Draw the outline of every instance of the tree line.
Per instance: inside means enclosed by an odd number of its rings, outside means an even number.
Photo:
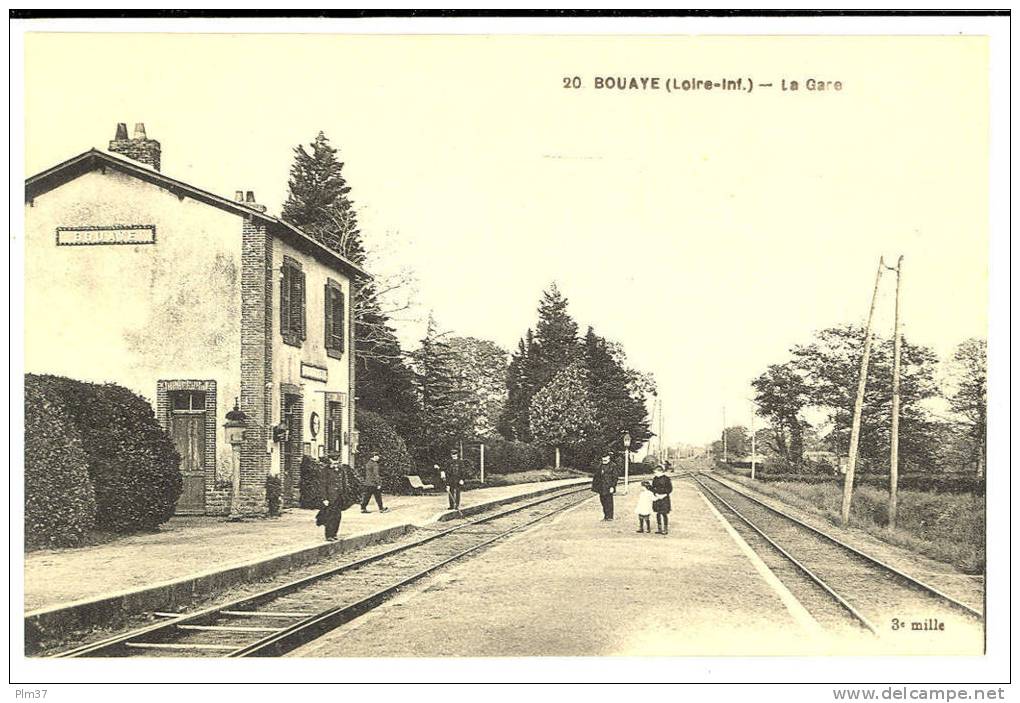
[[[791,347],[789,360],[768,366],[751,384],[758,415],[768,424],[756,433],[757,451],[765,451],[775,463],[794,471],[813,465],[808,456],[822,450],[844,458],[848,453],[852,418],[864,339],[863,326],[843,325],[816,331],[809,342]],[[903,338],[901,356],[899,450],[900,463],[906,471],[967,470],[983,476],[985,469],[985,446],[987,418],[986,341],[975,337],[959,343],[950,359],[941,362],[932,349]],[[892,403],[893,339],[875,336],[867,376],[859,439],[859,464],[864,471],[888,472]],[[736,455],[749,452],[749,435],[744,427],[725,428],[727,450]],[[721,439],[713,444],[713,451],[721,453]]]
[[[585,465],[608,446],[620,450],[623,431],[631,433],[633,450],[639,449],[650,436],[645,400],[655,389],[653,378],[629,368],[622,346],[599,336],[591,326],[582,337],[568,310],[568,301],[553,283],[542,295],[534,328],[526,331],[512,355],[492,341],[446,333],[430,314],[424,336],[414,350],[403,350],[392,323],[392,315],[407,306],[390,302],[408,280],[398,277],[376,277],[361,286],[353,302],[358,409],[378,414],[406,443],[414,462],[425,467],[448,456],[449,448],[460,443],[503,441],[541,445],[555,451],[555,457],[573,465]],[[296,146],[282,217],[363,268],[369,257],[358,222],[357,211],[337,151],[321,131],[308,147]]]

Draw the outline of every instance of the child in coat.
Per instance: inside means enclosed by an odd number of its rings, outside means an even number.
[[[671,507],[670,494],[673,488],[670,478],[666,475],[665,468],[660,465],[655,468],[654,477],[651,483],[651,489],[654,495],[653,509],[657,518],[657,534],[669,535],[669,515]]]
[[[639,519],[639,526],[638,533],[651,533],[650,522],[650,518],[653,511],[653,507],[654,495],[651,489],[651,483],[646,481],[641,483],[642,489],[638,496],[636,511]]]

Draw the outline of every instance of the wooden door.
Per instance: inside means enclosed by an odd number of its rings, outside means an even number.
[[[327,409],[326,428],[325,437],[326,455],[329,456],[335,455],[340,456],[342,447],[342,404],[335,401],[327,401]]]
[[[203,514],[205,510],[205,411],[174,411],[171,417],[171,438],[181,458],[180,468],[183,479],[183,490],[175,509],[176,514]]]

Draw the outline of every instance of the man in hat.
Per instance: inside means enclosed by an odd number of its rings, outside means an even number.
[[[370,500],[373,496],[380,512],[386,512],[389,510],[383,506],[381,491],[382,484],[380,474],[380,464],[379,466],[380,454],[375,451],[365,465],[365,472],[362,480],[363,492],[360,506],[362,514],[370,512],[367,507]]]
[[[344,474],[339,456],[333,456],[328,459],[322,478],[322,507],[318,513],[316,523],[324,527],[326,541],[336,541],[342,518],[342,511],[349,506],[351,487],[345,485],[350,482]]]
[[[459,510],[460,499],[462,490],[465,482],[466,474],[462,461],[456,448],[453,448],[450,453],[451,458],[446,464],[445,468],[440,472],[440,478],[446,482],[449,498],[449,510]]]
[[[595,465],[593,471],[593,478],[591,490],[599,495],[604,515],[603,521],[609,521],[614,519],[614,496],[619,478],[617,470],[611,461],[612,457],[610,452],[606,451]]]

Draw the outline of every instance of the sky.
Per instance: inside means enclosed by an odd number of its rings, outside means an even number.
[[[719,436],[724,406],[729,424],[750,423],[750,381],[818,328],[866,319],[878,258],[904,256],[901,313],[905,335],[946,357],[963,338],[986,335],[988,251],[988,97],[986,40],[980,37],[445,36],[34,34],[26,36],[25,163],[29,175],[93,147],[105,148],[118,122],[144,122],[149,136],[162,142],[162,172],[225,196],[249,189],[277,215],[284,199],[294,147],[324,131],[340,152],[375,271],[414,270],[414,309],[398,330],[406,345],[421,337],[430,310],[445,331],[490,339],[509,349],[534,321],[541,292],[554,280],[568,299],[575,320],[624,345],[632,366],[655,375],[663,401],[666,441],[702,444]],[[754,80],[753,92],[594,89],[596,76]],[[892,276],[884,276],[874,327],[888,334],[892,325]],[[810,78],[841,81],[842,91],[807,91],[803,85]],[[799,91],[781,91],[781,81],[798,81]],[[563,87],[575,75],[582,88]]]

